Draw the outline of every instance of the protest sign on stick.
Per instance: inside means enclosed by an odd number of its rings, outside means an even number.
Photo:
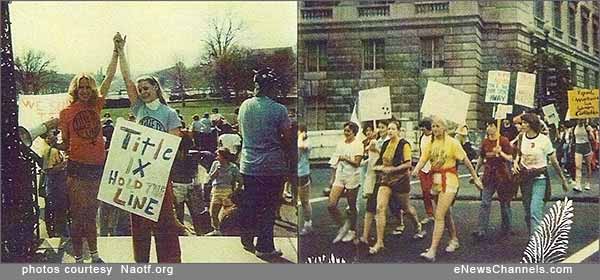
[[[489,71],[485,98],[485,103],[500,103],[504,104],[508,102],[508,98],[510,79],[510,72],[502,71]]]
[[[508,114],[512,114],[513,109],[513,105],[498,104],[493,118],[499,120],[506,119]]]
[[[534,108],[534,103],[536,80],[536,75],[534,74],[526,73],[522,72],[518,72],[517,77],[517,81],[515,95],[515,104],[520,105],[531,108]]]
[[[568,91],[568,110],[570,119],[576,119],[599,118],[599,90],[597,89],[592,90],[588,89],[577,89]]]
[[[542,108],[545,118],[549,121],[547,122],[554,124],[556,128],[558,128],[560,120],[560,118],[556,109],[554,105],[555,104],[549,104],[543,107]]]
[[[102,178],[98,195],[98,199],[132,213],[149,219],[156,222],[158,220],[163,201],[170,172],[181,138],[161,131],[150,128],[119,118],[116,124]],[[164,207],[172,207],[172,205],[164,205]]]
[[[435,115],[458,124],[462,124],[466,123],[467,112],[470,100],[470,95],[449,86],[430,80],[428,82],[423,102],[421,108],[421,113],[425,116],[431,116]]]
[[[368,89],[359,91],[358,102],[358,118],[361,122],[375,120],[390,119],[392,116],[392,110],[390,94],[390,87],[380,87],[378,88]]]

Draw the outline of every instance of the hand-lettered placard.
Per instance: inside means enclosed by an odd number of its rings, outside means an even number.
[[[162,206],[170,172],[181,138],[173,135],[150,128],[119,118],[116,123],[98,195],[98,199],[132,213],[149,219],[153,221],[158,221],[160,210]]]

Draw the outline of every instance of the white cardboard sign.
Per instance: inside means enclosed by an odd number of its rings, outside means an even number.
[[[19,125],[24,127],[29,130],[38,125],[53,118],[58,118],[61,110],[67,107],[70,102],[70,96],[66,93],[62,93],[60,94],[36,95],[19,95],[17,103],[18,107],[18,113]],[[33,151],[39,154],[47,146],[41,142],[44,142],[43,138],[36,138],[31,147]]]
[[[425,116],[431,116],[435,115],[447,120],[460,124],[466,123],[467,112],[470,100],[470,95],[452,87],[433,81],[429,80],[427,86],[421,109],[421,113]]]
[[[366,121],[388,119],[392,118],[392,110],[390,94],[390,87],[380,87],[378,88],[368,89],[359,91],[358,104],[358,118],[361,122]]]
[[[515,104],[520,105],[531,108],[534,108],[534,103],[536,80],[536,75],[528,73],[521,72],[517,72],[517,80],[515,96]]]
[[[158,220],[164,197],[172,164],[178,149],[181,138],[176,136],[119,118],[117,120],[102,178],[98,195],[98,199],[129,212],[149,219],[156,222]]]
[[[498,104],[496,110],[495,114],[494,119],[501,119],[499,120],[506,119],[506,118],[508,114],[512,114],[513,109],[513,105]]]
[[[550,104],[543,107],[542,108],[545,118],[547,119],[549,123],[553,123],[554,124],[556,128],[558,128],[560,120],[558,113],[554,105],[555,104]]]
[[[489,71],[485,98],[485,103],[500,103],[504,104],[508,102],[509,87],[510,81],[510,72],[502,71]]]

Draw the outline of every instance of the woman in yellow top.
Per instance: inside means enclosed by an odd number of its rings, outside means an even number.
[[[456,228],[452,217],[451,208],[459,187],[459,183],[457,171],[457,161],[462,161],[469,170],[477,189],[482,190],[482,184],[465,152],[458,141],[447,134],[447,126],[444,120],[435,116],[432,120],[432,127],[433,135],[432,142],[426,145],[419,161],[412,173],[412,176],[417,176],[419,171],[427,161],[431,162],[431,172],[433,176],[433,186],[431,191],[436,205],[434,217],[435,221],[430,249],[420,255],[429,262],[435,261],[436,252],[444,230],[446,223],[449,230],[450,238],[449,244],[444,251],[449,252],[453,252],[459,248],[458,238]]]
[[[417,215],[416,209],[411,205],[409,196],[410,186],[411,150],[410,144],[405,139],[405,130],[399,127],[398,121],[391,121],[388,126],[388,131],[389,139],[384,142],[380,152],[380,157],[373,169],[378,173],[377,181],[374,192],[376,195],[376,220],[377,240],[374,246],[369,249],[369,254],[378,254],[384,247],[384,234],[388,204],[392,195],[400,204],[403,211],[409,214],[414,221],[416,232],[413,239],[422,239],[426,233],[423,229]],[[367,209],[372,211],[375,206],[371,198],[367,204]]]

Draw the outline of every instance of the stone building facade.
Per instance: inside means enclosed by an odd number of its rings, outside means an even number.
[[[533,55],[532,36],[542,40],[547,33],[548,52],[561,54],[575,71],[571,71],[578,87],[597,88],[600,81],[598,34],[598,1],[541,1],[537,2],[523,1],[351,1],[308,1],[299,3],[299,19],[298,84],[300,95],[299,112],[310,130],[338,129],[350,118],[353,105],[359,90],[390,85],[394,116],[410,129],[420,117],[419,112],[427,79],[434,80],[462,90],[471,95],[467,123],[471,128],[482,128],[485,120],[491,117],[491,106],[483,103],[488,70],[522,71],[524,59]],[[452,106],[452,99],[439,101]]]

